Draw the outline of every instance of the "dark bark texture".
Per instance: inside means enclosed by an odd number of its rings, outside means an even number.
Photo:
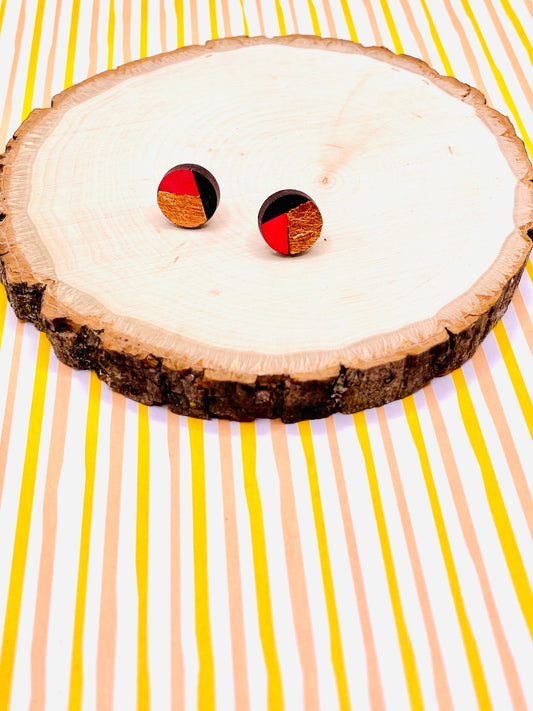
[[[41,315],[41,307],[45,286],[9,282],[0,257],[0,277],[6,289],[9,300],[18,318],[29,321],[46,334],[59,360],[75,368],[92,370],[111,388],[134,400],[149,405],[166,405],[175,413],[205,419],[213,417],[250,422],[256,418],[278,418],[287,423],[326,417],[336,412],[347,414],[382,405],[412,394],[423,387],[434,377],[444,375],[459,367],[471,357],[481,342],[507,309],[526,264],[509,280],[495,304],[460,333],[448,332],[448,339],[429,349],[397,360],[363,369],[341,368],[338,376],[317,380],[298,381],[287,375],[259,375],[254,384],[207,379],[202,370],[174,370],[167,367],[156,356],[136,357],[126,353],[104,348],[98,331],[65,319],[48,320]]]

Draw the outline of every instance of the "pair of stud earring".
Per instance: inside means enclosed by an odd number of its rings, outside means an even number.
[[[258,224],[261,235],[270,247],[281,254],[292,255],[304,252],[314,244],[320,235],[322,224],[322,217],[318,208],[312,199],[303,192],[295,190],[281,190],[268,197],[261,206],[258,215]],[[217,181],[207,169],[195,164],[180,164],[170,169],[161,180],[157,193],[157,202],[164,215],[172,222],[180,227],[195,228],[204,224],[214,215],[220,200],[220,191]]]

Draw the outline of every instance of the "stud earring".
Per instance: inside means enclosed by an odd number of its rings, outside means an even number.
[[[258,213],[258,219],[259,229],[264,239],[270,247],[281,254],[294,255],[304,252],[312,246],[320,236],[323,222],[321,214],[315,202],[306,194],[297,190],[282,190],[273,194],[265,200]]]
[[[220,191],[217,181],[209,171],[201,166],[193,164],[180,164],[170,169],[164,176],[159,185],[157,193],[157,203],[163,214],[173,223],[183,228],[196,228],[206,223],[213,215],[217,208],[220,198]]]

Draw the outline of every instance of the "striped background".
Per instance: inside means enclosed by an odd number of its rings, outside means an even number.
[[[292,425],[260,420],[253,424],[190,420],[119,397],[86,372],[74,372],[57,362],[46,340],[32,327],[18,322],[0,291],[0,711],[28,709],[269,709],[533,709],[533,403],[533,266],[529,264],[509,311],[470,362],[412,397],[366,413]],[[482,90],[494,106],[510,117],[533,155],[533,2],[523,0],[150,0],[0,0],[0,145],[34,106],[48,106],[52,94],[87,76],[135,58],[224,35],[306,33],[350,38],[422,57],[442,73],[452,74]]]

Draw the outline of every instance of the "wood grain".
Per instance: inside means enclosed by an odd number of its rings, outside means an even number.
[[[508,119],[487,106],[480,92],[450,77],[441,77],[420,60],[344,41],[294,36],[283,38],[225,39],[134,62],[86,81],[56,96],[51,109],[36,109],[16,133],[3,155],[0,189],[0,275],[16,314],[46,332],[59,359],[74,367],[92,369],[113,388],[145,404],[165,404],[182,415],[250,420],[256,417],[280,417],[287,422],[377,406],[409,394],[466,361],[507,308],[528,257],[533,216],[532,170],[523,145]],[[313,195],[325,220],[321,237],[307,253],[291,260],[267,251],[257,231],[257,211],[264,197],[287,184]],[[171,160],[204,164],[220,182],[222,201],[210,222],[189,236],[165,221],[154,200],[157,183]],[[297,81],[277,70],[291,62]],[[161,91],[167,86],[180,87],[181,92]]]

